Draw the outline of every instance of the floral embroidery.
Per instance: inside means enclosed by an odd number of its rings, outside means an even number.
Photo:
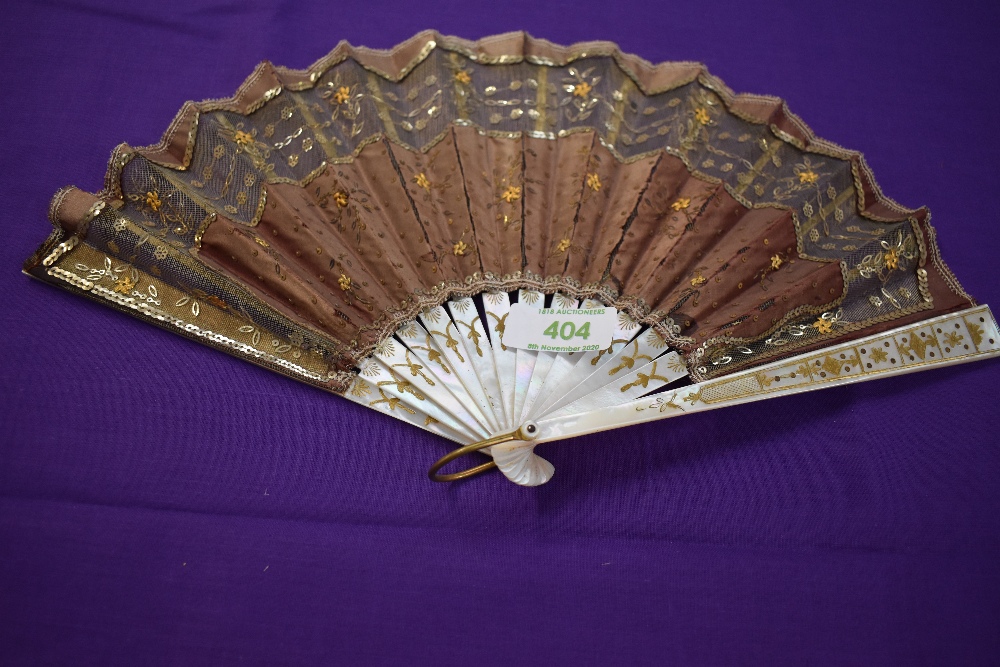
[[[771,257],[771,268],[775,270],[779,269],[783,265],[783,260],[779,254],[776,254]]]
[[[569,249],[571,245],[570,239],[564,238],[558,243],[557,248],[558,252],[563,253]]]
[[[887,353],[882,349],[878,347],[873,348],[869,356],[873,363],[880,363],[886,361],[888,357]]]
[[[146,203],[154,212],[158,212],[162,206],[162,202],[159,197],[158,191],[154,190],[146,193],[146,197],[145,199]]]
[[[945,343],[949,346],[953,347],[957,347],[965,337],[961,334],[953,331],[945,334],[943,338]]]
[[[520,198],[521,194],[521,187],[511,185],[507,187],[501,195],[501,199],[502,199],[509,203],[512,203]]]
[[[430,188],[430,182],[426,176],[425,173],[421,172],[413,179],[415,184],[419,187],[429,191]]]
[[[462,84],[468,85],[471,81],[471,76],[466,70],[460,70],[455,73],[454,77],[456,81]]]
[[[234,140],[238,146],[243,147],[247,146],[253,142],[253,138],[251,134],[247,132],[241,130],[237,130],[234,135]]]
[[[692,287],[697,287],[702,285],[706,283],[707,279],[699,273],[695,277],[691,279],[690,283]]]
[[[700,124],[704,125],[708,125],[711,120],[707,109],[703,107],[700,107],[695,110],[694,114],[695,118]]]
[[[885,253],[884,260],[886,267],[892,269],[897,269],[899,265],[899,254],[896,248],[889,248]]]
[[[819,333],[824,334],[828,334],[832,332],[833,327],[833,323],[831,320],[825,319],[821,317],[814,322],[812,326],[817,329]]]
[[[691,202],[691,198],[679,198],[671,204],[671,208],[675,211],[679,211],[686,210],[690,206]]]
[[[819,178],[818,174],[810,169],[802,171],[798,172],[798,177],[801,184],[812,184],[816,182]]]
[[[592,89],[591,85],[585,81],[583,81],[573,86],[573,95],[577,97],[585,98],[589,95]]]
[[[340,86],[335,92],[333,96],[334,102],[339,105],[345,103],[350,100],[351,96],[351,92],[349,87],[345,86]]]
[[[348,194],[343,191],[338,191],[333,194],[333,199],[339,208],[343,208],[347,206],[348,202]]]
[[[127,294],[135,287],[138,282],[137,276],[125,273],[116,280],[113,286],[114,292],[123,294]]]
[[[586,179],[586,183],[588,187],[595,191],[599,191],[602,185],[600,181],[598,173],[588,173]]]
[[[351,289],[352,285],[352,281],[349,277],[342,273],[338,280],[338,285],[343,291],[347,291]]]
[[[457,256],[463,256],[468,248],[467,244],[460,240],[453,245],[453,254]]]

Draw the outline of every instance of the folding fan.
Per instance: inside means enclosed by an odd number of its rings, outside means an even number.
[[[387,53],[343,44],[305,72],[260,65],[232,99],[185,104],[157,146],[115,149],[103,191],[95,196],[70,187],[56,194],[50,213],[56,230],[25,266],[27,273],[437,434],[461,445],[432,467],[431,478],[449,481],[496,465],[515,483],[534,486],[550,479],[553,467],[532,452],[538,443],[655,419],[996,355],[1000,342],[993,316],[964,292],[939,256],[928,211],[904,209],[882,195],[861,156],[819,139],[777,99],[734,94],[697,63],[650,64],[603,41],[562,48],[517,32],[472,42],[425,32]],[[438,473],[447,462],[478,449],[492,460],[459,473]]]

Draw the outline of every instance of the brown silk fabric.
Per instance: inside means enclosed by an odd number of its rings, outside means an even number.
[[[357,363],[419,311],[456,295],[525,288],[600,299],[656,330],[687,356],[693,377],[702,379],[969,306],[972,302],[940,259],[926,209],[906,210],[882,196],[861,156],[817,138],[778,99],[734,94],[696,63],[652,65],[601,41],[563,48],[517,33],[471,42],[425,32],[388,53],[342,45],[305,72],[261,65],[232,99],[185,105],[157,147],[118,147],[109,166],[106,191],[94,196],[69,187],[55,195],[50,213],[57,230],[25,266],[35,276],[91,295],[288,375],[340,392],[348,386]],[[181,296],[166,304],[156,294],[168,288]]]
[[[272,184],[262,219],[253,231],[221,218],[205,232],[199,256],[290,318],[347,344],[384,312],[405,302],[413,287],[463,279],[482,268],[502,275],[531,270],[543,279],[571,275],[584,284],[610,283],[616,291],[642,299],[653,310],[669,314],[684,336],[699,340],[723,334],[739,337],[759,336],[796,308],[810,307],[819,312],[842,295],[844,287],[839,263],[813,261],[798,255],[792,215],[781,208],[747,209],[718,185],[691,176],[681,161],[667,154],[623,164],[595,141],[593,133],[576,133],[561,141],[486,137],[469,128],[457,128],[425,156],[382,141],[367,146],[353,163],[330,166],[306,187]]]

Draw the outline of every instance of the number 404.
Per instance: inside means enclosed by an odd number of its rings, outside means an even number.
[[[553,339],[560,338],[564,340],[570,340],[577,337],[587,340],[590,334],[590,323],[586,322],[578,329],[574,323],[570,321],[564,322],[560,325],[560,321],[554,321],[550,326],[546,328],[543,334]]]

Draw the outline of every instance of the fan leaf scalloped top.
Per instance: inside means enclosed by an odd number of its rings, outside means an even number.
[[[818,139],[778,99],[734,94],[697,63],[667,63],[655,66],[602,42],[560,47],[517,33],[470,42],[425,32],[388,53],[343,45],[304,73],[262,64],[232,99],[185,105],[158,146],[116,149],[98,211],[91,206],[97,198],[70,189],[53,201],[53,220],[93,248],[93,261],[79,277],[142,290],[143,276],[182,323],[212,320],[218,346],[312,383],[343,392],[359,362],[403,324],[452,296],[526,288],[603,301],[649,327],[686,356],[693,378],[702,379],[838,340],[966,306],[971,302],[939,259],[927,210],[906,210],[882,196],[860,155]],[[29,269],[63,237],[58,234],[30,261]]]

